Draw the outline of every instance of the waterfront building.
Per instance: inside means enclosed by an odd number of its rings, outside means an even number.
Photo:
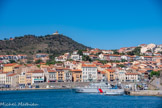
[[[58,73],[54,70],[50,70],[52,69],[46,71],[48,71],[47,77],[46,77],[48,82],[54,82],[58,81]]]
[[[162,69],[160,72],[160,83],[162,86]]]
[[[67,82],[72,82],[72,71],[71,73],[70,69],[65,68],[64,71],[64,81]]]
[[[58,82],[64,82],[65,77],[64,74],[64,68],[62,67],[57,67],[56,70],[58,76],[57,80],[58,78]]]
[[[43,70],[35,70],[28,73],[32,73],[32,84],[37,83],[43,83],[44,81],[44,74]]]
[[[114,81],[115,79],[115,74],[114,73],[115,71],[111,69],[105,69],[104,71],[106,75],[107,81]]]
[[[82,70],[78,69],[73,69],[75,70],[71,70],[72,74],[72,82],[82,82]]]
[[[115,79],[120,82],[125,82],[126,78],[126,75],[125,77],[126,70],[124,69],[116,69],[115,75]]]
[[[0,87],[4,87],[6,83],[6,73],[0,73]]]
[[[147,69],[143,70],[139,70],[138,72],[140,76],[140,80],[145,81],[147,81],[149,77],[149,75],[147,71]]]
[[[22,72],[19,76],[19,86],[22,88],[24,88],[26,84],[26,76],[24,72]]]
[[[32,85],[32,73],[30,72],[26,72],[25,76],[26,76],[25,80],[26,78],[25,82],[25,85],[28,86]]]
[[[92,64],[83,64],[82,67],[82,81],[84,82],[88,82],[97,81],[97,69],[96,65]]]
[[[124,74],[126,75],[126,81],[131,82],[138,82],[139,80],[139,74],[137,73],[128,73]]]
[[[106,73],[103,71],[99,71],[98,69],[97,76],[97,80],[98,82],[102,82],[107,80],[106,77]]]
[[[7,75],[6,78],[6,85],[9,87],[17,87],[19,83],[19,78],[18,74],[14,73]]]

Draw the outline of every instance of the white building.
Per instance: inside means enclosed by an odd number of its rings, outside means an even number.
[[[72,82],[72,73],[73,72],[69,71],[69,69],[64,69],[64,81],[67,82]]]
[[[85,55],[89,56],[91,54],[87,51],[83,51],[83,55]]]
[[[43,83],[44,81],[44,74],[43,70],[35,70],[31,72],[32,74],[32,84],[37,83]]]
[[[102,50],[102,53],[107,54],[113,54],[113,51],[111,50]]]
[[[97,81],[97,67],[95,65],[91,64],[87,65],[88,64],[83,64],[82,67],[82,81],[85,82]]]
[[[4,73],[0,73],[0,85],[1,87],[5,85],[6,83],[6,74]]]
[[[134,82],[138,82],[139,80],[139,74],[137,73],[126,73],[125,75],[126,81]]]
[[[48,73],[46,77],[48,82],[56,82],[57,80],[57,72],[54,70],[48,70],[47,69]]]
[[[126,74],[125,76],[126,70],[124,69],[118,69],[117,71],[116,69],[115,76],[116,81],[118,79],[119,82],[125,82],[126,80]]]
[[[10,74],[6,76],[6,85],[9,85],[10,87],[14,87],[18,86],[19,82],[19,78],[18,74],[12,73],[14,74]]]
[[[71,57],[71,59],[77,61],[82,60],[82,56],[81,56],[78,54],[72,54]]]
[[[149,50],[151,50],[153,53],[153,51],[156,47],[156,45],[154,44],[148,44],[148,45],[141,48],[141,52],[142,54],[148,51]]]

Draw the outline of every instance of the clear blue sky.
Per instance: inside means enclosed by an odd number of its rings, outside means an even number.
[[[143,43],[150,44],[148,43],[162,44],[162,4],[161,0],[0,0],[0,39],[8,38],[10,37],[21,36],[26,34],[30,34],[41,35],[51,34],[57,30],[61,33],[83,44],[94,48],[109,49],[113,49],[123,47],[132,46],[136,46]]]

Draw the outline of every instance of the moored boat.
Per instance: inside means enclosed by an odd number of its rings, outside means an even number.
[[[109,90],[105,90],[107,91],[103,94],[108,95],[112,95],[110,96],[114,95],[112,96],[116,95],[114,96],[119,95],[123,95],[124,93],[124,89],[107,89]]]
[[[102,83],[92,83],[88,86],[83,87],[79,87],[73,88],[74,91],[78,93],[105,93],[106,91],[107,90],[111,88],[112,88],[110,84],[101,82]]]

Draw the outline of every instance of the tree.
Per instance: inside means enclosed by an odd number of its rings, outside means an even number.
[[[40,65],[37,65],[38,68],[40,68]]]
[[[127,60],[123,59],[121,59],[121,62],[127,62]]]
[[[48,60],[46,63],[47,65],[56,64],[56,61],[54,60]]]
[[[134,50],[127,53],[129,55],[136,55],[140,56],[140,53],[141,47],[136,47]]]
[[[106,60],[96,60],[98,61],[103,64],[105,64],[109,62]]]
[[[158,77],[160,76],[160,71],[151,71],[150,75],[152,78],[154,74],[157,78]]]
[[[8,38],[4,38],[4,40],[10,40]]]
[[[81,55],[82,57],[83,53],[82,51],[84,50],[78,50],[77,54]]]
[[[11,64],[12,63],[16,63],[16,61],[14,60],[9,60]]]
[[[90,61],[91,62],[92,61],[90,57],[86,55],[83,55],[82,60],[85,61]]]
[[[39,59],[34,62],[37,64],[38,64],[42,62],[42,61],[43,60]]]
[[[126,66],[122,64],[118,64],[117,67],[122,67],[120,68],[126,67]]]
[[[119,55],[119,52],[116,50],[112,50],[113,52],[113,54]]]

